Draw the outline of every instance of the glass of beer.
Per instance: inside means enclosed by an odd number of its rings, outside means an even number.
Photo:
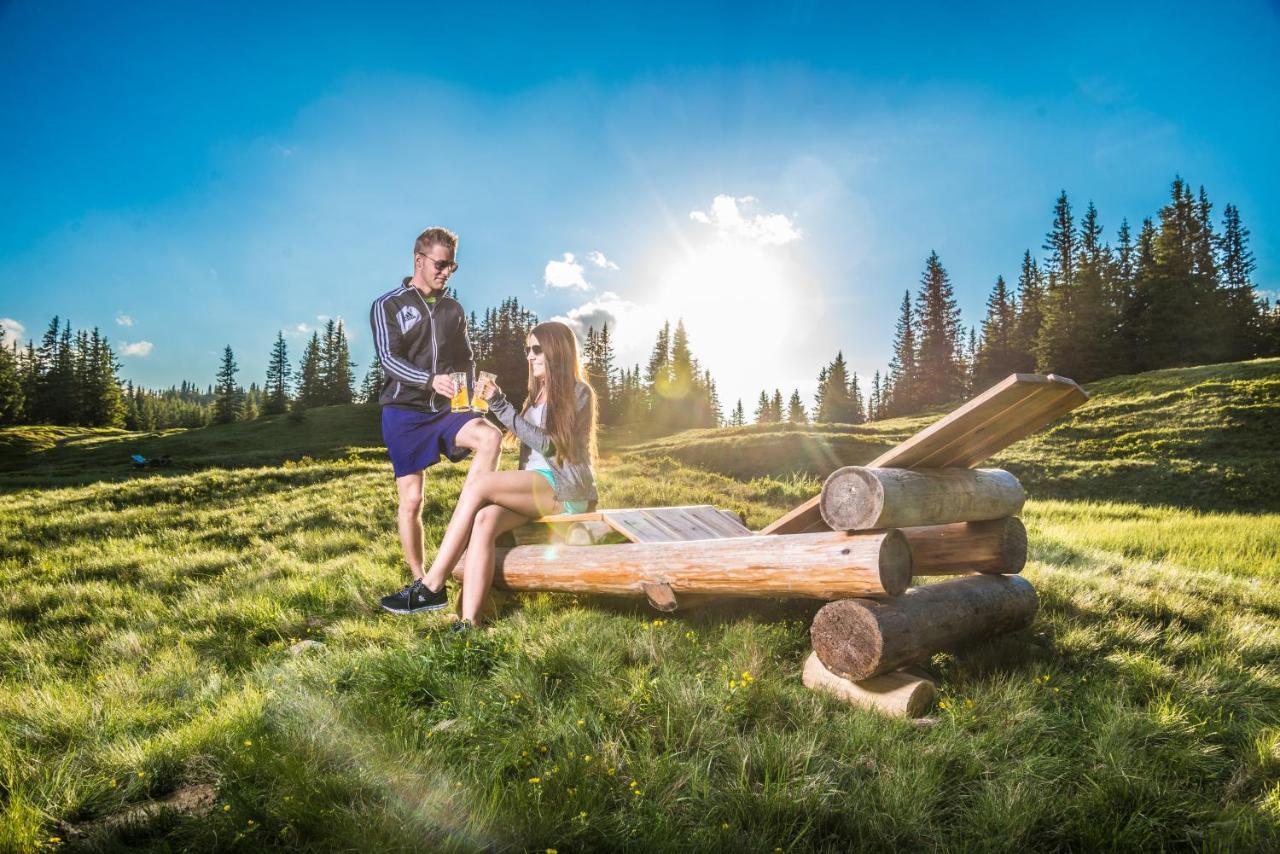
[[[477,376],[476,387],[472,402],[473,408],[479,412],[487,412],[489,408],[488,400],[496,386],[496,375],[486,371],[480,371]]]
[[[463,412],[470,411],[468,388],[468,376],[467,372],[452,372],[451,378],[455,386],[455,391],[451,401],[451,411],[456,412]]]

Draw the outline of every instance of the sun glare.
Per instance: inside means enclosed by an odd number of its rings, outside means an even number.
[[[779,366],[793,364],[796,337],[804,334],[805,314],[812,308],[814,295],[808,284],[793,276],[774,251],[744,242],[722,240],[695,251],[685,261],[670,268],[659,290],[662,314],[673,321],[682,317],[695,355],[712,373],[723,392],[744,393],[747,388],[761,389],[766,379],[773,383]]]

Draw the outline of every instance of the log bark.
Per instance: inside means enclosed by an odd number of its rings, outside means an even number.
[[[828,693],[854,706],[874,710],[891,717],[918,717],[933,704],[937,692],[935,683],[926,677],[909,671],[898,670],[858,682],[846,679],[832,672],[824,666],[816,653],[811,653],[805,663],[802,678],[803,684],[813,690]]]
[[[1026,628],[1033,620],[1039,605],[1033,586],[1021,576],[976,575],[918,587],[893,600],[848,599],[827,604],[818,611],[811,626],[812,647],[826,667],[838,675],[857,681],[927,660],[933,654],[956,645]]]
[[[1023,523],[1016,516],[1003,519],[907,528],[902,529],[911,549],[914,576],[965,575],[972,573],[1017,574],[1025,567],[1027,555],[1027,534]]]
[[[747,597],[786,597],[837,599],[858,596],[900,595],[911,581],[911,557],[905,537],[897,530],[854,533],[832,532],[782,537],[743,537],[709,540],[581,546],[559,545],[533,545],[497,550],[494,588],[521,591],[537,590],[632,595],[645,595],[644,584],[666,584],[676,596],[683,593],[724,594]],[[461,580],[462,562],[454,568],[454,577]]]
[[[902,469],[847,466],[831,474],[824,484],[820,498],[820,512],[830,529],[847,531],[910,527],[996,519],[1016,515],[1021,509],[1025,499],[1023,488],[1013,475],[1000,469]]]

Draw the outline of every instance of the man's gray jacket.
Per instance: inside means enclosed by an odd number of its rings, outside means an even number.
[[[411,285],[407,276],[401,286],[382,295],[373,302],[370,319],[376,350],[385,376],[378,403],[432,412],[449,409],[449,399],[435,393],[430,385],[434,375],[463,371],[474,381],[475,361],[468,335],[467,318],[461,305],[446,292],[430,303]]]

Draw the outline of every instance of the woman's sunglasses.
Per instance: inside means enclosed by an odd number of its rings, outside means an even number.
[[[543,351],[541,345],[536,344],[531,346],[525,346],[524,350],[526,357],[530,355],[538,356],[542,355]]]

